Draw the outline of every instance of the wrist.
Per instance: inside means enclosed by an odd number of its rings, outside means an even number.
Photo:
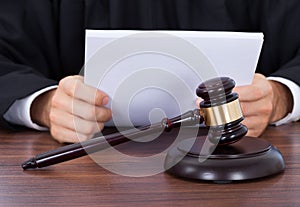
[[[292,112],[293,106],[293,97],[288,87],[281,83],[276,81],[269,80],[270,84],[272,88],[273,94],[273,108],[269,122],[272,123],[277,121],[281,119],[287,115],[287,114]]]
[[[38,96],[32,103],[30,110],[30,115],[33,122],[41,126],[48,127],[49,129],[50,125],[50,121],[49,114],[50,114],[52,98],[56,90],[57,89],[55,89],[46,92]]]

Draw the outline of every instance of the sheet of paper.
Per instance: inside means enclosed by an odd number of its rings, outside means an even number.
[[[107,106],[113,110],[113,120],[106,125],[129,126],[143,125],[160,121],[164,117],[173,117],[196,107],[195,102],[196,97],[195,90],[201,82],[213,77],[227,76],[233,78],[237,85],[251,84],[263,43],[263,33],[215,32],[183,31],[145,31],[123,30],[86,30],[86,52],[84,74],[85,83],[103,90],[109,95],[110,100]]]

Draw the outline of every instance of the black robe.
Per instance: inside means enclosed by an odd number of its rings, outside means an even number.
[[[264,44],[256,72],[269,76],[277,76],[289,79],[300,85],[300,1],[296,0],[0,0],[0,126],[7,127],[15,127],[5,121],[3,116],[8,109],[15,100],[25,97],[42,88],[55,84],[61,79],[66,76],[79,73],[84,63],[84,39],[85,29],[120,29],[171,30],[230,31],[263,32],[265,36]]]

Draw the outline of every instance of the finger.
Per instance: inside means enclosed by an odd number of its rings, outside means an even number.
[[[269,119],[272,111],[273,107],[272,103],[266,100],[262,99],[262,100],[251,102],[240,102],[240,107],[241,105],[242,112],[245,117],[252,116],[265,117],[265,119]]]
[[[263,98],[267,96],[272,92],[272,88],[268,81],[263,75],[259,74],[255,74],[255,76],[251,85],[241,86],[236,87],[232,90],[235,92],[239,94],[239,100],[242,101],[256,101]]]
[[[102,91],[98,89],[83,83],[83,79],[77,76],[68,76],[60,81],[59,83],[59,87],[61,87],[64,92],[69,96],[87,102],[92,105],[102,106],[107,104],[108,102],[108,98],[107,94]]]
[[[107,108],[99,106],[94,106],[80,100],[74,100],[73,103],[73,108],[72,113],[77,116],[89,121],[104,122],[106,122],[110,120],[112,115],[111,112],[111,110]]]
[[[111,114],[111,110],[107,108],[98,106],[95,106],[81,100],[76,99],[69,96],[60,90],[59,89],[54,97],[53,96],[52,103],[52,107],[55,108],[66,111],[70,114],[73,114],[77,116],[90,121],[105,122],[110,120],[112,115]]]
[[[258,129],[248,129],[248,131],[246,135],[246,136],[251,137],[260,137],[264,130]]]
[[[52,137],[56,140],[61,143],[73,143],[85,141],[91,138],[93,136],[88,136],[84,134],[81,134],[77,132],[61,126],[56,126],[56,125],[52,127],[51,126],[50,130]]]
[[[244,118],[245,117],[251,116],[257,113],[253,110],[255,110],[253,107],[253,102],[240,102],[240,104]]]
[[[200,108],[200,104],[202,100],[203,102],[203,99],[199,97],[198,97],[195,102],[196,102],[196,107],[199,108]]]
[[[246,126],[248,129],[248,131],[247,136],[251,136],[256,137],[260,136],[264,130],[267,126],[267,121],[260,118],[256,116],[252,116],[250,117],[245,117],[245,118],[242,122],[242,124]]]
[[[266,91],[253,85],[248,85],[250,86],[241,86],[237,87],[234,89],[232,90],[235,92],[239,95],[239,99],[240,101],[249,102],[256,101],[260,99],[261,99],[266,96]]]
[[[93,135],[93,134],[102,130],[104,124],[101,122],[92,121],[88,121],[78,117],[71,114],[66,113],[57,109],[53,109],[51,112],[50,117],[52,125],[58,126],[69,129],[70,130],[75,131],[81,134],[87,135],[88,136]]]

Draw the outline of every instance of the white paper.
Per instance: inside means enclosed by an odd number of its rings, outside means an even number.
[[[173,117],[196,107],[195,102],[196,96],[195,91],[198,85],[205,80],[214,77],[228,76],[235,80],[237,85],[244,85],[251,84],[263,43],[263,33],[215,32],[183,31],[152,31],[114,30],[86,30],[86,50],[84,80],[86,84],[99,88],[109,95],[110,101],[107,107],[112,108],[113,120],[106,125],[122,126],[143,125],[160,121],[164,117]]]

